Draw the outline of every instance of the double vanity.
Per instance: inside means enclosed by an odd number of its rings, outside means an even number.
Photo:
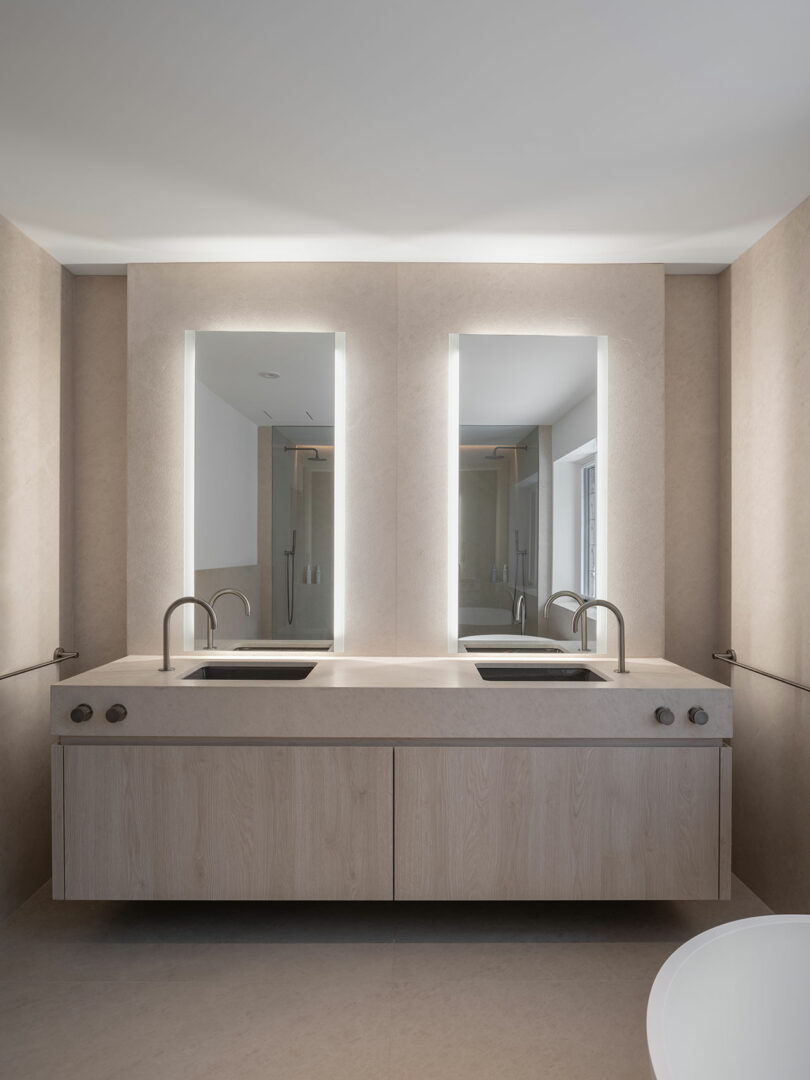
[[[424,658],[343,656],[344,641],[370,640],[366,579],[358,577],[357,541],[367,545],[368,515],[357,518],[347,496],[346,370],[352,355],[345,334],[205,330],[185,334],[183,415],[183,521],[174,513],[172,593],[186,592],[164,615],[163,656],[130,656],[58,684],[52,690],[54,893],[65,899],[479,900],[587,899],[716,899],[729,893],[731,690],[657,658],[624,660],[624,616],[608,599],[607,339],[587,336],[451,334],[449,338],[447,460],[429,462],[448,477],[447,559],[425,579],[447,595],[446,616],[434,603],[407,647],[435,649],[444,636],[449,654]],[[158,610],[147,632],[140,590],[133,587],[132,639],[141,651],[157,649]],[[633,555],[613,548],[615,599],[639,611],[640,583],[629,592],[616,568]],[[355,470],[363,431],[354,412]],[[157,565],[167,553],[156,541],[150,560]],[[354,570],[345,574],[350,537]],[[139,583],[152,589],[152,565]],[[616,660],[608,632],[618,628]],[[438,557],[422,536],[419,550]],[[350,625],[359,613],[363,635]]]
[[[159,657],[127,657],[52,687],[54,896],[67,899],[499,900],[556,899],[714,899],[728,897],[730,881],[730,772],[732,712],[730,688],[660,659],[629,659],[627,674],[616,673],[616,660],[580,655],[481,654],[426,658],[355,657],[301,651],[246,659],[244,652],[218,650],[173,657],[174,671],[162,672]]]

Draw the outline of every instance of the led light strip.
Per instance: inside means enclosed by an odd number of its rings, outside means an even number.
[[[345,596],[346,586],[345,575],[346,478],[346,332],[335,332],[335,405],[334,428],[334,607],[333,624],[334,652],[343,652],[345,647]]]
[[[458,579],[459,575],[458,532],[459,448],[459,334],[450,334],[448,375],[447,464],[447,642],[449,653],[456,653],[458,649]]]

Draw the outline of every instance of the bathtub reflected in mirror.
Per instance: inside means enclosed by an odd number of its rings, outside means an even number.
[[[598,596],[599,565],[597,475],[600,468],[597,381],[599,339],[595,337],[458,334],[458,581],[457,638],[460,651],[558,652],[596,651],[596,620],[588,620],[585,637],[572,633],[571,620],[579,599]]]

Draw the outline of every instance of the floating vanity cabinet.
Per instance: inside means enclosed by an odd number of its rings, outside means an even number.
[[[728,891],[724,833],[727,827],[727,790],[721,794],[721,763],[727,765],[728,748],[685,746],[546,746],[500,746],[398,747],[395,752],[395,897],[402,900],[715,899]]]
[[[64,894],[66,899],[239,899],[371,900],[392,898],[393,751],[390,747],[231,745],[162,745],[66,745],[55,749],[63,754],[62,800],[64,840]]]
[[[271,679],[266,659],[258,679],[253,661],[220,658],[232,681],[197,679],[201,656],[183,656],[166,672],[155,657],[129,657],[52,686],[53,893],[59,899],[429,900],[725,899],[730,891],[730,810],[732,703],[730,688],[657,658],[633,660],[630,672],[618,677],[611,658],[555,661],[564,670],[585,666],[592,677],[577,681],[547,678],[553,658],[534,659],[545,679],[483,680],[473,657],[411,658],[319,657],[304,680]]]

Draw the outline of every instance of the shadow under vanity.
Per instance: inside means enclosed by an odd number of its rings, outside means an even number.
[[[624,625],[619,610],[599,599],[606,547],[605,478],[600,402],[604,344],[598,338],[456,335],[450,341],[451,405],[458,380],[458,442],[452,427],[447,468],[459,503],[450,516],[448,598],[449,655],[420,658],[342,656],[344,490],[341,411],[335,387],[343,335],[204,332],[192,336],[195,365],[187,365],[187,426],[195,416],[194,439],[186,438],[187,480],[195,489],[186,511],[186,597],[169,605],[164,621],[164,659],[132,655],[52,687],[53,896],[66,899],[490,900],[565,899],[718,899],[730,895],[730,688],[660,659],[624,659]],[[606,656],[606,605],[619,625],[619,660]],[[186,653],[170,656],[169,633],[174,611],[184,624]]]

